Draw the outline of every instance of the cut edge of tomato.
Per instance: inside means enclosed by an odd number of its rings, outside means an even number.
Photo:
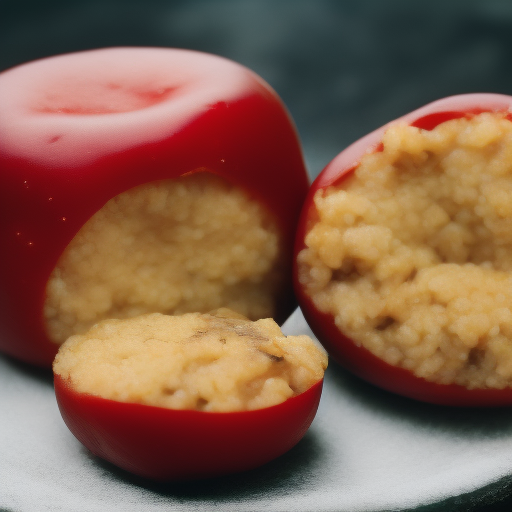
[[[410,123],[410,126],[418,128],[423,130],[430,131],[437,127],[438,125],[451,120],[465,118],[470,119],[479,114],[486,112],[503,112],[504,114],[508,111],[499,109],[472,108],[459,111],[441,111],[425,115]],[[505,116],[506,119],[512,121],[512,113],[508,112]]]
[[[315,307],[312,300],[301,292],[301,308],[305,318],[313,331],[322,342],[334,361],[361,379],[387,391],[409,398],[436,405],[463,407],[502,407],[512,405],[512,388],[497,389],[491,388],[477,388],[469,389],[461,385],[453,384],[442,384],[427,380],[404,368],[387,363],[362,346],[357,345],[337,328],[332,314],[319,312]],[[336,344],[325,340],[337,339]]]

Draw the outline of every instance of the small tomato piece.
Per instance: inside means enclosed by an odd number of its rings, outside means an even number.
[[[308,189],[308,180],[295,127],[279,97],[266,83],[246,68],[220,57],[187,50],[147,48],[111,48],[58,56],[22,65],[0,74],[0,241],[0,351],[30,363],[49,367],[61,341],[104,318],[160,311],[167,313],[208,310],[245,300],[241,313],[260,318],[268,315],[283,321],[294,306],[291,276],[293,238],[301,206]],[[176,231],[155,222],[149,235],[142,221],[161,215],[166,203],[175,209],[167,223],[179,225]],[[131,230],[122,235],[109,221],[127,217],[126,209],[141,207],[141,217],[135,217]],[[178,290],[158,265],[152,267],[153,246],[162,248],[158,262],[176,262],[171,274],[182,284]],[[93,258],[102,269],[85,292],[80,287],[82,276],[91,272]],[[218,209],[199,195],[208,188],[219,194]],[[96,226],[107,207],[106,229],[83,231],[91,222]],[[227,289],[234,290],[227,303],[213,304]],[[246,224],[256,217],[255,236],[246,235]],[[222,231],[227,216],[238,238]],[[150,262],[148,267],[128,265],[121,274],[127,260]],[[123,249],[115,258],[97,247]],[[121,290],[101,284],[116,278]],[[209,299],[194,294],[196,289],[209,292]],[[129,195],[141,188],[146,195]],[[186,247],[178,259],[177,247]],[[250,259],[253,269],[245,269]],[[211,241],[201,246],[202,238]]]
[[[107,320],[93,327],[88,333],[71,337],[61,347],[54,363],[56,397],[63,419],[75,437],[96,455],[134,474],[155,480],[166,481],[206,478],[255,468],[285,453],[303,437],[314,418],[320,398],[324,371],[328,361],[325,353],[306,336],[283,336],[277,324],[269,319],[252,322],[223,308],[214,314],[189,313],[181,316],[167,316],[156,313],[123,320]]]
[[[310,327],[335,361],[374,385],[404,396],[436,404],[459,406],[500,406],[512,404],[510,321],[512,317],[506,286],[510,279],[509,229],[505,226],[510,217],[505,198],[511,185],[508,158],[512,97],[493,94],[469,94],[447,98],[434,102],[380,128],[345,149],[323,170],[313,184],[304,205],[297,233],[294,263],[294,280],[297,299]],[[419,192],[416,196],[407,195],[413,184]]]

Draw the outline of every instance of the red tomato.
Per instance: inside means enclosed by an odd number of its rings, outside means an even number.
[[[318,217],[313,201],[315,192],[334,184],[340,186],[356,167],[363,155],[369,151],[379,151],[381,138],[389,123],[351,145],[332,160],[313,183],[305,202],[299,223],[296,240],[294,264],[294,282],[297,299],[308,323],[315,334],[335,361],[363,379],[382,388],[404,396],[436,404],[462,406],[499,406],[512,404],[512,389],[471,389],[455,384],[444,385],[431,382],[416,376],[408,370],[388,364],[343,334],[335,324],[333,315],[319,311],[301,285],[298,278],[297,254],[305,247],[304,239],[312,224]],[[419,128],[431,130],[444,121],[473,115],[483,112],[512,112],[512,97],[494,94],[466,94],[447,98],[434,102],[399,119]]]
[[[76,392],[60,376],[55,375],[55,391],[59,407],[65,423],[78,440],[86,446],[91,452],[121,468],[143,477],[164,481],[204,478],[253,469],[266,463],[281,455],[296,445],[305,434],[314,418],[320,399],[323,380],[317,383],[303,393],[274,406],[262,409],[242,412],[216,413],[191,410],[175,410],[132,403],[124,403]]]
[[[283,250],[291,263],[295,229],[301,206],[308,189],[308,180],[295,127],[280,99],[264,81],[247,69],[223,58],[186,50],[138,48],[118,48],[97,50],[49,58],[23,65],[0,74],[0,241],[0,350],[27,362],[49,366],[59,346],[48,340],[42,314],[46,283],[64,249],[87,220],[114,196],[143,183],[182,176],[204,168],[240,187],[267,207],[275,219],[284,239]],[[283,320],[293,309],[291,270],[284,269],[288,279],[277,302],[281,309],[276,316]]]

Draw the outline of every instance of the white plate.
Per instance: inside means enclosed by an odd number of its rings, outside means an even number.
[[[41,512],[49,511],[78,512],[136,512],[217,510],[223,511],[298,511],[368,511],[404,509],[437,502],[489,486],[484,492],[460,498],[461,508],[451,504],[449,510],[469,510],[469,503],[499,500],[499,493],[510,494],[510,481],[507,477],[512,471],[512,409],[476,410],[446,408],[417,403],[373,388],[332,365],[327,372],[324,391],[317,417],[305,438],[286,455],[258,470],[205,482],[174,485],[156,484],[138,479],[90,455],[66,428],[60,416],[54,397],[50,373],[33,369],[0,355],[0,511]],[[309,329],[298,310],[283,327],[286,334],[307,333]]]

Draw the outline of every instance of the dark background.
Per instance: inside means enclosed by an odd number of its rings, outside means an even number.
[[[512,2],[507,0],[337,0],[188,0],[16,1],[0,0],[0,70],[37,58],[60,53],[107,46],[130,45],[184,47],[223,55],[250,67],[268,81],[283,98],[296,122],[303,141],[307,165],[312,176],[316,175],[335,155],[352,142],[388,121],[438,98],[466,92],[489,92],[512,93]]]
[[[0,0],[0,70],[31,60],[55,54],[99,47],[125,45],[182,47],[219,54],[244,64],[258,73],[274,87],[286,103],[297,124],[303,142],[308,170],[313,177],[343,148],[380,125],[438,98],[468,92],[494,92],[512,94],[512,0],[219,0],[87,0],[13,1]],[[470,496],[452,499],[423,510],[511,510],[512,480]]]

